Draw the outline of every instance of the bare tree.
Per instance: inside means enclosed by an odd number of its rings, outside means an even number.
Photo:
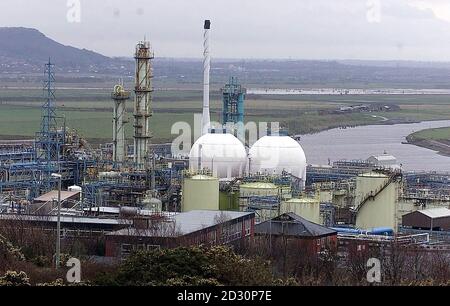
[[[400,284],[403,278],[406,266],[407,258],[408,254],[406,248],[398,243],[394,241],[388,248],[386,253],[382,260],[383,274],[385,277],[385,281],[389,282],[390,285],[396,285]]]

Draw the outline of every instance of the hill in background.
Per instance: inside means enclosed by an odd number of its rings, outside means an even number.
[[[328,60],[319,61],[299,60],[219,59],[212,57],[211,84],[216,88],[222,87],[230,76],[237,76],[246,87],[291,88],[450,88],[450,63],[398,61]],[[64,45],[47,37],[36,29],[11,27],[0,28],[0,80],[4,86],[10,86],[18,81],[25,83],[41,83],[43,67],[50,57],[55,66],[58,84],[82,84],[100,86],[106,81],[109,87],[113,79],[123,78],[128,85],[132,85],[134,76],[134,62],[132,57],[111,58],[89,50]],[[203,77],[202,59],[180,59],[156,57],[153,64],[155,87],[177,88],[201,88]]]
[[[52,62],[56,64],[58,70],[68,72],[78,72],[82,73],[93,72],[105,73],[128,69],[129,61],[114,59],[89,50],[76,48],[71,46],[67,46],[57,42],[49,38],[42,33],[35,29],[18,27],[4,27],[0,29],[0,64],[3,71],[8,71],[16,73],[24,72],[37,72],[42,71],[43,64],[50,58]]]

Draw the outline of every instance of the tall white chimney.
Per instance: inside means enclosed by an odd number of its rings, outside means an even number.
[[[209,92],[210,70],[210,51],[209,40],[210,24],[211,24],[210,20],[205,20],[204,27],[204,59],[203,63],[204,69],[204,73],[203,96],[203,102],[202,127],[202,131],[201,135],[204,135],[208,133],[210,126],[210,120],[209,97]]]

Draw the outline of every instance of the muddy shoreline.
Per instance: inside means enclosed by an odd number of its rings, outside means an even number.
[[[409,144],[414,145],[435,151],[439,154],[445,156],[450,157],[450,140],[436,140],[420,139],[416,139],[412,137],[410,135],[406,137],[406,143]]]

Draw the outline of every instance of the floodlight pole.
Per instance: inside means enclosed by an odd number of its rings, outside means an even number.
[[[57,223],[57,231],[56,246],[56,250],[55,263],[56,269],[59,269],[60,265],[61,247],[61,196],[62,180],[62,176],[59,174],[53,173],[52,176],[53,177],[58,179],[58,202]]]

